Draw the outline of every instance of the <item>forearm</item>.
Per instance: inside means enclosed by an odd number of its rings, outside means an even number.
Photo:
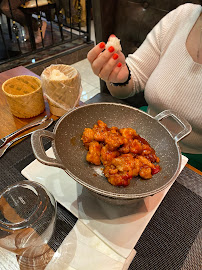
[[[123,99],[127,98],[132,95],[133,91],[133,83],[131,78],[129,82],[126,86],[114,86],[109,83],[111,82],[106,82],[108,90],[110,91],[111,95],[117,98]]]

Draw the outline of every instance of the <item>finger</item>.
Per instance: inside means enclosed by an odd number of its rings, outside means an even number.
[[[111,46],[110,47],[101,53],[100,56],[95,59],[92,64],[92,68],[95,74],[98,75],[99,75],[101,70],[102,70],[104,66],[108,64],[109,59],[113,56],[114,48],[115,47]]]
[[[108,61],[103,67],[100,71],[99,76],[102,80],[107,81],[109,80],[109,77],[113,70],[116,66],[118,63],[119,59],[119,56],[116,52]]]
[[[117,83],[121,83],[126,81],[128,77],[128,69],[126,65],[119,62],[116,66],[111,73],[109,77],[109,81],[112,82]]]
[[[87,57],[87,58],[92,65],[93,62],[105,48],[105,43],[103,42],[101,42],[98,44],[92,49],[88,52]]]
[[[113,54],[113,55],[109,60],[103,67],[100,71],[99,76],[100,77],[104,80],[106,81],[109,80],[109,76],[111,73],[113,69],[116,65],[117,64],[119,63],[117,62],[123,63],[121,64],[125,65],[125,58],[124,54],[120,51],[117,51],[117,52]]]

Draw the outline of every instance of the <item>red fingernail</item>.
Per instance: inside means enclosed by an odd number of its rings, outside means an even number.
[[[105,43],[103,42],[102,41],[99,45],[99,46],[101,49],[105,47]]]
[[[111,45],[108,49],[108,50],[111,54],[114,50],[114,47],[112,46]]]
[[[117,65],[117,67],[121,67],[122,65],[123,64],[119,62]]]
[[[113,58],[115,61],[118,57],[118,54],[116,52],[113,56]]]

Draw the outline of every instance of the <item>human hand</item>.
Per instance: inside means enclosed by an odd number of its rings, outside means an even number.
[[[88,59],[91,65],[93,72],[103,80],[106,82],[121,83],[125,82],[127,80],[129,73],[128,69],[126,65],[125,58],[124,54],[120,51],[115,52],[114,48],[115,47],[111,46],[107,49],[105,49],[105,44],[106,43],[102,42],[98,44],[94,47],[94,48],[90,50],[87,56]]]

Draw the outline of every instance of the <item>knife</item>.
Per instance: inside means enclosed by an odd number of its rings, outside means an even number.
[[[17,135],[35,126],[40,125],[40,124],[45,122],[48,118],[47,114],[46,116],[39,120],[26,125],[23,127],[17,130],[10,134],[5,136],[4,138],[0,139],[0,148],[6,144],[6,143]]]
[[[35,128],[34,130],[19,137],[17,137],[10,141],[0,148],[0,157],[2,157],[6,150],[15,142],[30,135],[36,131],[36,130],[40,129],[44,129],[51,125],[52,124],[54,120],[51,118],[49,119],[48,119],[44,122],[36,127]]]

